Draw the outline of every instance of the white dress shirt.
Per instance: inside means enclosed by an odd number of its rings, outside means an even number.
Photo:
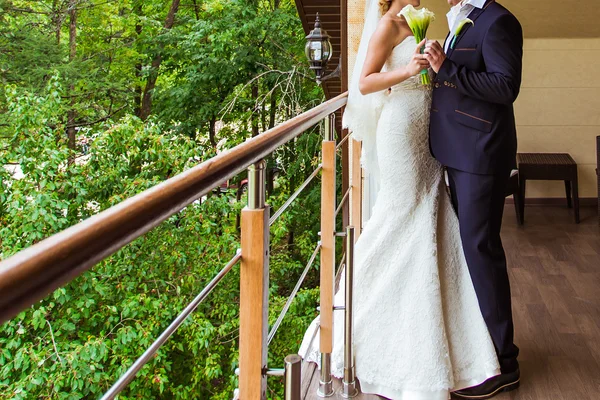
[[[468,17],[475,8],[482,9],[487,1],[485,0],[464,0],[459,3],[451,8],[447,15],[448,22],[450,33],[449,37],[445,44],[445,52],[447,53],[451,42],[454,36],[455,30],[460,22]]]

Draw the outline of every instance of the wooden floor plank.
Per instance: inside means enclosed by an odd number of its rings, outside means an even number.
[[[512,285],[516,343],[520,346],[521,384],[520,390],[496,396],[496,400],[600,400],[600,235],[595,208],[582,207],[582,224],[574,224],[571,210],[561,206],[528,207],[526,213],[527,218],[524,226],[517,226],[513,206],[508,206],[505,211],[503,234]],[[305,399],[317,399],[318,370],[313,367],[313,377],[307,379],[303,393]],[[380,397],[362,395],[358,400],[374,400]],[[334,384],[337,390],[341,385],[339,381]],[[342,398],[337,394],[333,399]]]
[[[317,392],[319,384],[319,373],[318,369],[315,369],[315,374],[310,381],[310,385],[306,387],[306,393],[303,399],[310,400],[316,400],[321,398],[317,396]],[[342,383],[340,379],[334,378],[333,383],[335,394],[328,399],[338,400],[343,398],[341,395]],[[356,400],[380,400],[382,397],[360,393],[352,399]]]
[[[318,382],[319,373],[316,367],[316,364],[312,363],[305,362],[302,366],[302,392],[301,399],[309,398],[309,393],[312,387],[312,381],[317,380]]]

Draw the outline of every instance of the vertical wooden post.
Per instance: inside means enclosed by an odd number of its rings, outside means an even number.
[[[241,239],[242,255],[240,285],[240,346],[239,363],[240,375],[239,379],[240,399],[245,400],[266,400],[266,377],[263,373],[267,366],[268,309],[269,277],[269,207],[264,204],[265,194],[265,163],[262,161],[249,168],[249,195],[248,206],[242,211],[241,226]]]
[[[321,366],[321,378],[319,390],[320,395],[328,396],[333,393],[330,366],[330,359],[333,348],[333,307],[335,276],[335,220],[336,198],[336,154],[335,131],[335,115],[331,114],[325,121],[325,135],[322,147],[322,162],[323,166],[322,173],[321,216],[321,250],[320,293],[320,349],[322,361]]]
[[[362,230],[362,170],[360,161],[362,146],[360,142],[352,139],[352,163],[351,172],[352,170],[351,184],[352,188],[351,192],[351,211],[350,224],[355,227],[355,241],[358,240]]]
[[[348,75],[348,9],[347,0],[340,0],[341,44],[341,83],[342,93],[348,91],[349,76]],[[342,193],[346,193],[350,187],[350,163],[351,161],[350,144],[347,140],[342,147]],[[342,231],[350,224],[350,209],[349,202],[346,202],[342,209]],[[341,139],[344,139],[350,132],[346,129],[341,129]],[[345,109],[342,109],[338,115],[342,116]],[[342,127],[341,118],[337,125]],[[346,244],[344,240],[344,253]]]
[[[351,77],[354,71],[356,59],[363,30],[366,2],[362,0],[343,0],[346,7],[346,36],[347,46],[342,50],[347,50],[347,69],[348,77]],[[355,240],[358,240],[362,230],[362,207],[363,191],[362,170],[360,165],[361,149],[361,143],[351,139],[351,154],[350,158],[351,168],[351,172],[350,219],[350,225],[355,226]]]

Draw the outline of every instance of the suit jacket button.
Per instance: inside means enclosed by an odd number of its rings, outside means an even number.
[[[436,82],[435,84],[435,88],[439,88],[440,86],[440,84]]]

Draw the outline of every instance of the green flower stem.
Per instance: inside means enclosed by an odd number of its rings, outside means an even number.
[[[451,43],[450,48],[453,49],[455,48],[456,40],[457,42],[458,35],[455,35]]]
[[[426,77],[428,82],[429,78],[428,75],[428,71],[427,69],[423,69],[420,73],[421,74],[421,78],[422,84],[425,80]],[[424,47],[425,46],[421,47],[420,52],[422,54],[424,54]],[[422,40],[418,40],[418,44],[419,43],[423,40],[421,39]]]
[[[420,73],[421,83],[424,85],[428,85],[431,83],[429,75],[427,69],[423,69]],[[415,34],[415,38],[418,44],[419,43],[424,39],[425,34],[420,32],[416,33]],[[423,54],[425,49],[423,45],[420,50],[420,53]]]

